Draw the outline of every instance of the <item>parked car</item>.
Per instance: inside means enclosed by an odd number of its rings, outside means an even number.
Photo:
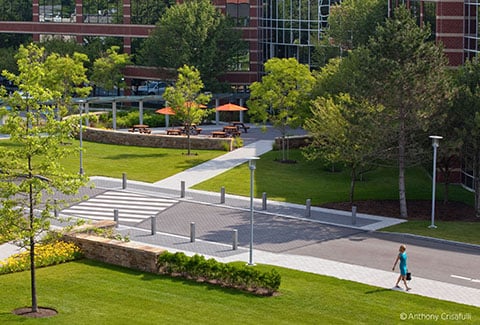
[[[166,82],[160,81],[147,81],[146,84],[139,86],[137,90],[137,95],[162,95],[165,91],[165,90],[168,85]]]

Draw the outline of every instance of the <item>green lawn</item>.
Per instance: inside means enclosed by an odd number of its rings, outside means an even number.
[[[432,223],[429,221],[408,221],[408,222],[385,228],[381,231],[405,233],[410,233],[424,236],[444,239],[480,245],[480,222],[463,222],[453,221],[449,222],[443,221],[434,221],[437,228],[433,229],[427,227]]]
[[[330,202],[342,202],[349,201],[350,175],[348,170],[333,172],[324,168],[317,162],[306,161],[299,150],[290,150],[290,158],[297,160],[297,164],[283,164],[275,161],[280,153],[274,151],[264,154],[257,162],[257,167],[255,171],[255,197],[261,197],[263,192],[267,193],[268,199],[303,204],[309,197],[313,205],[318,205]],[[394,168],[380,167],[364,175],[363,180],[356,182],[355,200],[398,200],[398,169]],[[243,164],[216,177],[194,186],[195,189],[217,191],[224,185],[227,193],[249,196],[250,189],[248,164]],[[422,167],[408,169],[406,177],[407,199],[418,199],[431,200],[431,178]],[[450,189],[450,199],[473,205],[474,195],[459,186],[452,185]],[[437,194],[438,199],[443,199],[443,188],[439,183]]]
[[[333,278],[276,267],[282,277],[280,295],[273,297],[259,297],[223,288],[139,272],[86,260],[82,260],[37,270],[38,305],[57,309],[60,314],[50,319],[24,319],[11,313],[12,309],[30,305],[29,272],[10,274],[0,276],[0,324],[7,324],[149,324],[344,324],[390,324],[401,323],[400,318],[401,313],[451,314],[456,313],[470,314],[474,322],[479,322],[480,312],[478,308],[452,303]],[[256,267],[269,270],[269,266],[260,265]],[[392,273],[392,284],[397,275]]]
[[[175,174],[221,155],[226,152],[215,150],[191,150],[195,155],[186,156],[186,150],[180,149],[174,149],[143,147],[116,145],[108,145],[83,141],[83,166],[85,174],[89,176],[105,176],[118,178],[122,178],[122,173],[126,173],[128,179],[149,182],[154,182],[166,178]],[[74,155],[63,160],[63,164],[71,172],[79,172],[79,155]],[[11,141],[0,141],[0,147],[11,145]],[[73,142],[72,146],[78,146],[78,142]]]

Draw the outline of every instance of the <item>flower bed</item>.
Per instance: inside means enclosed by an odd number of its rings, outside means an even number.
[[[55,242],[43,245],[37,245],[35,248],[35,267],[43,267],[62,263],[73,260],[79,259],[83,257],[79,247],[72,243],[61,241]],[[4,260],[0,261],[0,274],[24,271],[30,269],[30,251],[25,251],[11,256]]]

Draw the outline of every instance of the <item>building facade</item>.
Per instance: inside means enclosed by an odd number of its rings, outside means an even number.
[[[225,76],[224,80],[241,87],[247,87],[251,83],[260,79],[264,62],[273,57],[296,57],[299,62],[312,65],[312,52],[316,41],[321,38],[323,32],[327,26],[327,21],[331,6],[337,4],[342,0],[213,0],[214,5],[224,13],[235,19],[244,39],[249,43],[249,51],[244,62],[239,63],[238,67]],[[0,33],[9,33],[32,34],[35,42],[47,35],[59,35],[76,39],[81,44],[87,37],[117,37],[122,39],[124,53],[132,53],[132,40],[146,38],[154,28],[160,14],[148,8],[157,0],[72,0],[68,1],[48,0],[25,0],[25,6],[31,5],[31,13],[29,21],[0,20]],[[434,12],[434,31],[437,42],[442,43],[450,64],[454,66],[461,65],[466,59],[476,56],[479,50],[478,0],[386,0],[388,4],[388,15],[397,5],[404,4],[412,8],[419,19],[420,24],[425,19],[426,5]],[[136,67],[131,67],[125,71],[127,78],[139,78],[152,79],[162,77],[162,70]],[[4,11],[13,9],[3,8]]]

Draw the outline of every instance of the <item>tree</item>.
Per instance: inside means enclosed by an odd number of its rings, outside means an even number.
[[[217,77],[225,73],[231,65],[235,63],[235,59],[240,53],[244,53],[246,45],[241,39],[241,35],[239,31],[233,28],[233,21],[228,19],[207,0],[194,1],[190,0],[168,8],[158,23],[155,29],[150,36],[144,43],[140,53],[142,64],[160,67],[177,69],[185,65],[195,66],[200,72],[207,88],[213,92],[218,86]]]
[[[32,16],[33,12],[32,7],[32,2],[23,0],[0,0],[0,21],[32,21]],[[8,47],[17,49],[20,45],[32,40],[32,36],[27,34],[22,34],[14,33],[6,34],[2,33],[0,36],[0,44],[2,44],[2,48],[8,48]]]
[[[372,104],[384,106],[382,124],[389,127],[383,127],[384,161],[397,164],[399,172],[399,193],[400,213],[403,218],[407,218],[405,171],[408,165],[420,164],[425,157],[424,150],[430,124],[440,123],[444,105],[448,107],[453,91],[450,75],[447,68],[447,61],[440,48],[428,40],[430,35],[429,26],[419,27],[407,9],[402,6],[395,10],[393,17],[386,20],[385,24],[377,25],[376,32],[365,45],[351,50],[348,56],[330,62],[319,75],[313,92],[314,96],[334,95],[347,92],[355,101],[366,101]]]
[[[375,36],[371,38],[367,46],[371,58],[364,71],[371,79],[369,93],[369,97],[372,101],[383,105],[390,114],[385,115],[391,118],[385,122],[396,137],[398,149],[395,157],[398,162],[399,174],[399,187],[400,215],[404,218],[408,217],[406,200],[405,171],[408,165],[420,157],[419,152],[431,117],[435,115],[442,105],[448,104],[452,94],[451,81],[447,72],[447,60],[440,47],[429,41],[430,32],[428,27],[419,27],[414,19],[406,8],[400,7],[394,11],[394,17],[386,21],[385,25],[378,25]]]
[[[250,87],[250,98],[247,103],[252,120],[266,123],[267,121],[271,122],[274,127],[280,130],[282,137],[282,161],[287,161],[285,146],[286,135],[289,128],[296,128],[302,125],[304,119],[308,114],[310,95],[315,79],[312,75],[307,65],[300,64],[296,59],[292,58],[286,59],[272,58],[265,63],[265,75],[260,82],[254,82]]]
[[[4,70],[3,74],[15,83],[19,88],[20,92],[15,92],[10,96],[3,96],[2,100],[12,108],[7,114],[8,117],[1,131],[10,135],[13,145],[2,149],[0,153],[0,196],[2,203],[0,207],[0,228],[8,238],[17,240],[29,250],[30,258],[32,313],[38,311],[36,290],[35,247],[41,233],[48,229],[51,221],[55,216],[52,212],[58,203],[53,198],[53,193],[74,194],[88,180],[81,175],[68,173],[59,162],[62,157],[78,152],[78,148],[64,144],[71,142],[76,129],[74,119],[58,119],[54,105],[55,99],[62,96],[57,83],[65,79],[54,76],[60,67],[56,56],[46,56],[43,48],[31,44],[26,47],[21,46],[16,56],[19,72],[17,76]],[[74,69],[70,60],[62,60],[64,72]]]
[[[71,106],[72,96],[87,97],[91,90],[91,88],[88,84],[88,80],[86,76],[87,69],[85,68],[84,63],[88,62],[88,58],[86,54],[74,52],[73,56],[67,55],[61,56],[56,53],[49,54],[44,64],[49,67],[50,71],[47,78],[45,78],[44,85],[52,90],[52,96],[60,112],[60,116],[64,116],[68,113],[72,113]]]
[[[480,218],[480,62],[476,58],[471,61],[467,61],[458,71],[455,80],[458,90],[453,102],[453,106],[447,119],[453,126],[449,133],[456,135],[461,143],[464,166],[473,176],[474,181],[472,185],[475,190],[475,206],[476,216]]]
[[[385,20],[387,12],[387,2],[382,0],[343,0],[342,2],[331,6],[328,21],[329,26],[326,37],[331,39],[334,44],[345,49],[352,49],[367,43],[370,37],[374,35],[378,24],[382,24]]]
[[[126,86],[123,76],[122,69],[126,66],[131,63],[129,54],[125,53],[121,54],[118,53],[119,47],[117,46],[112,46],[100,57],[94,61],[93,68],[93,72],[90,79],[98,86],[102,87],[108,90],[112,90],[116,88],[119,91]]]
[[[187,155],[191,155],[191,142],[190,135],[193,124],[199,124],[210,111],[201,108],[201,106],[208,103],[211,97],[212,96],[201,92],[204,86],[199,71],[195,68],[186,65],[178,69],[178,78],[174,86],[167,87],[163,95],[163,97],[175,113],[175,115],[179,120],[183,122],[186,131],[188,147]]]
[[[383,110],[382,106],[372,104],[366,101],[356,101],[347,94],[343,94],[333,97],[319,97],[314,101],[311,110],[313,115],[305,121],[305,129],[309,131],[313,139],[304,152],[308,159],[322,158],[331,163],[341,162],[351,169],[350,204],[354,202],[354,193],[356,181],[361,174],[371,169],[374,162],[379,158],[383,149],[381,117],[379,118]]]
[[[319,66],[325,65],[329,59],[340,56],[342,57],[346,55],[348,51],[366,44],[371,36],[375,35],[375,30],[378,24],[383,24],[387,15],[387,2],[382,0],[366,0],[362,1],[352,0],[342,0],[344,1],[331,5],[328,17],[328,27],[321,39],[316,46],[313,55]]]

